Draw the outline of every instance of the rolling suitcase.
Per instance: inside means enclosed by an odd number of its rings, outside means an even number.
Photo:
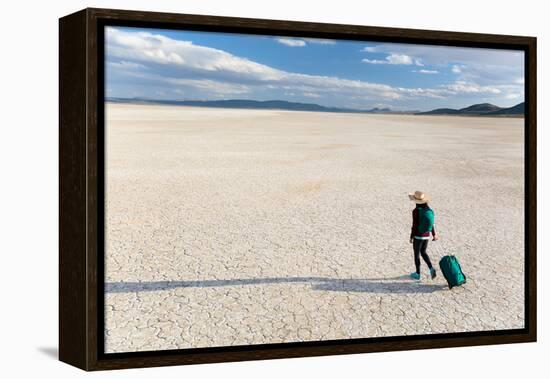
[[[456,286],[460,286],[466,282],[466,278],[462,270],[457,258],[453,255],[447,255],[443,256],[439,262],[439,266],[443,275],[447,281],[450,290],[451,289]]]

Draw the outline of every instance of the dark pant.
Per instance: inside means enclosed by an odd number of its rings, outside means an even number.
[[[426,252],[428,244],[428,239],[421,240],[415,238],[413,241],[414,258],[416,269],[416,273],[420,275],[420,255],[431,270],[432,265],[429,257]]]

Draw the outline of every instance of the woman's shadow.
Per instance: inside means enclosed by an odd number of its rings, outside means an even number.
[[[175,281],[133,282],[111,282],[105,283],[105,293],[125,293],[144,292],[168,290],[178,288],[200,288],[233,286],[292,283],[303,284],[310,284],[313,290],[324,291],[358,292],[367,293],[431,293],[445,289],[447,286],[439,284],[419,282],[411,280],[407,274],[399,277],[362,279],[344,279],[320,277],[276,277],[241,279],[199,280]]]
[[[431,293],[445,289],[447,286],[439,284],[426,283],[410,280],[408,274],[391,278],[365,279],[336,279],[328,281],[324,281],[313,285],[313,289],[328,291],[355,292],[382,293]]]

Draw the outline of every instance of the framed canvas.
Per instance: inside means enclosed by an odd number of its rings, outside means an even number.
[[[59,360],[86,370],[94,370],[526,342],[536,341],[536,38],[527,37],[102,9],[86,9],[60,19],[60,110]]]

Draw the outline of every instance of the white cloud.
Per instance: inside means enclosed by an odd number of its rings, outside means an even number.
[[[337,41],[329,39],[311,38],[303,38],[303,40],[309,43],[315,44],[326,45],[335,45]]]
[[[121,69],[133,70],[146,69],[146,66],[142,64],[134,62],[124,61],[125,60],[118,62],[109,62],[107,63],[109,66]]]
[[[337,41],[329,39],[311,38],[288,38],[283,37],[274,39],[279,43],[292,47],[303,47],[308,44],[329,45],[335,45]]]
[[[276,41],[281,44],[292,47],[301,47],[306,46],[306,42],[305,41],[300,39],[286,38],[277,38]]]
[[[310,92],[305,92],[301,94],[304,95],[302,96],[313,98],[320,98],[321,96],[321,95],[316,93]]]
[[[440,72],[436,70],[420,69],[422,70],[413,70],[413,72],[425,74],[437,74]]]
[[[369,59],[365,58],[360,61],[364,63],[377,64],[388,64],[390,63],[386,60],[374,59]]]
[[[370,46],[366,46],[368,47],[365,47],[360,51],[365,52],[376,52],[376,47]]]
[[[410,56],[402,54],[392,54],[385,58],[390,63],[388,64],[408,65],[413,64],[413,60]]]
[[[386,60],[373,60],[365,58],[361,60],[363,61],[362,62],[370,64],[388,64],[390,63]]]
[[[458,65],[453,65],[451,71],[456,74],[458,74],[462,73],[462,67],[464,66]]]
[[[205,90],[211,92],[230,95],[237,94],[242,94],[250,92],[250,86],[222,82],[214,80],[204,79],[189,79],[167,78],[163,78],[159,80],[161,80],[165,82],[170,84],[181,85],[195,88],[201,90]]]
[[[145,32],[128,32],[109,27],[106,31],[106,55],[128,60],[136,60],[141,63],[165,65],[193,71],[222,72],[252,76],[261,79],[272,79],[281,75],[281,71],[246,59],[235,56],[222,50],[193,44],[191,41],[185,41],[175,40],[161,35],[157,35]]]
[[[401,65],[410,65],[414,64],[419,66],[423,66],[420,60],[416,60],[411,57],[407,55],[401,54],[389,54],[384,60],[368,59],[366,58],[362,59],[362,62],[372,64],[378,64]]]
[[[506,95],[505,98],[510,99],[516,99],[522,96],[522,94],[518,93],[510,93]]]
[[[502,90],[495,86],[482,86],[478,84],[473,82],[460,81],[456,81],[452,84],[442,85],[441,87],[449,90],[455,93],[480,93],[501,94]]]

